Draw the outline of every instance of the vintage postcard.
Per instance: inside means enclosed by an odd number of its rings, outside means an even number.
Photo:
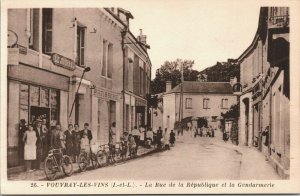
[[[300,193],[300,187],[299,80],[300,30],[300,1],[183,0],[141,1],[134,0],[116,1],[71,1],[3,0],[1,9],[1,194],[126,194],[146,194],[275,193]]]

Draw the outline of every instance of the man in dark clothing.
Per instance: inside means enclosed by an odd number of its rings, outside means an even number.
[[[21,119],[20,121],[19,130],[19,159],[21,163],[24,159],[24,144],[23,139],[25,132],[28,128],[26,127],[26,123],[25,119]]]
[[[263,135],[265,137],[264,144],[266,146],[270,145],[269,144],[269,127],[268,125],[262,133],[262,137]]]
[[[50,149],[60,149],[62,148],[61,137],[61,128],[60,124],[57,124],[55,128],[55,129],[52,130],[50,136]],[[61,154],[54,154],[56,158],[56,159],[59,163],[62,157],[59,155]]]
[[[42,120],[42,126],[41,124],[42,131],[44,136],[42,141],[43,147],[43,159],[45,159],[47,157],[49,149],[49,143],[50,135],[49,131],[50,132],[48,127],[47,124],[47,120],[48,119],[44,118]]]
[[[36,133],[37,140],[36,143],[36,160],[35,169],[39,170],[40,169],[40,165],[43,158],[43,142],[46,135],[45,134],[42,129],[42,121],[38,119],[35,124],[34,130]]]
[[[53,129],[50,135],[50,148],[58,149],[62,148],[60,136],[61,128],[60,124],[57,124],[55,128],[56,129]]]

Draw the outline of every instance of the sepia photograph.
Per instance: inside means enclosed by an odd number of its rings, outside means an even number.
[[[222,188],[229,189],[223,192],[242,192],[245,187],[247,193],[262,192],[276,193],[285,192],[299,192],[299,175],[292,177],[293,173],[299,173],[299,166],[293,169],[292,160],[299,162],[299,134],[292,133],[298,130],[299,108],[298,101],[292,104],[291,100],[299,100],[299,84],[297,62],[292,66],[290,42],[299,41],[290,37],[291,20],[298,23],[299,3],[283,4],[256,4],[250,1],[237,4],[237,1],[174,1],[166,0],[161,2],[155,1],[132,1],[110,4],[93,1],[86,4],[82,1],[67,4],[41,3],[16,4],[6,1],[3,9],[1,27],[6,24],[1,33],[1,135],[1,188],[7,184],[21,186],[34,193],[50,190],[62,192],[80,189],[77,193],[85,193],[90,187],[93,193],[127,193],[133,190],[137,193],[154,193],[164,190],[168,193],[187,193],[222,192]],[[282,189],[280,183],[290,184],[291,190]],[[12,188],[8,193],[21,192]],[[291,27],[292,31],[299,33],[299,29]]]

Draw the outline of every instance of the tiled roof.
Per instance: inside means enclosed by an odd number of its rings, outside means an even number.
[[[229,82],[200,82],[196,81],[190,82],[192,81],[185,81],[183,84],[182,93],[208,93],[227,94],[231,94],[233,93],[233,89]],[[166,92],[166,94],[173,93],[177,93],[181,92],[181,86],[182,84],[179,84],[168,92]]]

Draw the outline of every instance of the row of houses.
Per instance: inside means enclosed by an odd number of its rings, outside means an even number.
[[[240,83],[237,84],[234,89],[239,98],[240,111],[239,124],[239,145],[244,145],[256,148],[265,155],[278,173],[284,178],[288,178],[290,165],[290,103],[289,50],[289,7],[261,7],[258,28],[254,38],[250,46],[242,53],[238,59],[240,66]],[[266,137],[261,133],[268,130]]]
[[[21,148],[19,129],[19,123],[22,118],[27,122],[32,122],[39,118],[46,118],[49,127],[54,126],[58,123],[62,124],[62,129],[67,129],[67,123],[77,123],[82,129],[85,122],[89,123],[93,134],[95,144],[107,144],[109,139],[109,130],[112,122],[116,122],[117,140],[124,130],[129,130],[136,126],[147,124],[147,103],[146,96],[149,92],[151,73],[151,63],[147,51],[149,46],[146,42],[146,37],[141,31],[139,36],[135,37],[130,30],[130,21],[134,17],[129,11],[119,8],[79,8],[75,9],[51,8],[35,8],[33,9],[8,9],[8,64],[7,68],[8,84],[8,101],[7,106],[8,114],[7,137],[8,159],[8,168],[21,165],[23,158],[19,156]]]

